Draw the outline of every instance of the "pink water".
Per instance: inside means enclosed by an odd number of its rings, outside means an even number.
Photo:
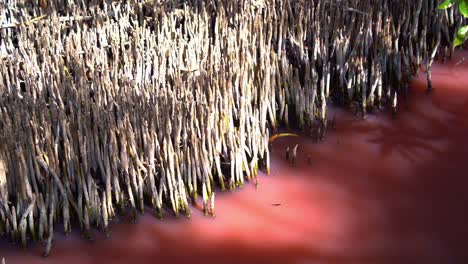
[[[433,66],[434,91],[428,95],[425,90],[425,77],[423,73],[415,80],[408,101],[401,102],[398,116],[393,119],[389,113],[379,113],[362,120],[345,111],[337,110],[337,130],[329,133],[324,143],[316,144],[309,138],[280,138],[272,145],[272,168],[270,176],[260,175],[257,190],[251,183],[233,193],[217,193],[216,218],[204,217],[200,211],[193,209],[192,219],[167,219],[160,221],[150,216],[140,217],[137,225],[124,222],[111,225],[111,239],[105,239],[101,231],[95,231],[96,239],[90,242],[74,234],[70,237],[57,236],[51,255],[45,259],[39,256],[44,246],[38,243],[26,250],[0,242],[0,259],[4,256],[7,264],[26,263],[81,263],[234,263],[329,263],[333,264],[370,263],[420,263],[431,264],[468,263],[468,52],[460,53],[451,64]],[[284,149],[299,144],[297,166],[292,168],[284,158]],[[306,161],[310,154],[312,166]]]

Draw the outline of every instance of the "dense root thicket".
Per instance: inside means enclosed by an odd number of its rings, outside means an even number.
[[[214,209],[214,186],[232,188],[256,177],[258,167],[269,170],[268,142],[270,130],[294,117],[301,127],[322,138],[327,130],[327,104],[331,98],[342,104],[351,105],[361,114],[383,105],[396,107],[397,95],[406,93],[411,76],[426,62],[429,69],[440,45],[449,47],[463,18],[453,11],[436,11],[438,0],[324,0],[162,1],[8,0],[0,4],[0,200],[0,234],[25,244],[28,239],[47,241],[46,254],[50,251],[55,226],[60,222],[66,232],[70,232],[73,221],[89,237],[93,227],[100,227],[107,232],[109,222],[119,210],[143,211],[148,204],[160,218],[165,210],[190,215],[189,203],[202,196],[205,213],[212,214]]]

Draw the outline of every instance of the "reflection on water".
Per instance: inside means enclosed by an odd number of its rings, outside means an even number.
[[[395,119],[386,113],[371,115],[365,120],[361,120],[342,110],[331,110],[337,113],[337,130],[329,133],[324,143],[316,144],[309,138],[280,138],[272,146],[272,172],[270,176],[260,175],[259,188],[249,185],[233,193],[217,194],[216,219],[204,217],[200,211],[193,212],[192,219],[167,219],[161,222],[150,216],[140,217],[137,226],[125,220],[111,226],[112,237],[108,240],[97,230],[94,241],[83,240],[76,232],[69,237],[57,236],[51,257],[44,259],[39,256],[43,245],[37,244],[26,251],[5,243],[0,244],[0,259],[4,255],[7,264],[16,263],[160,263],[166,261],[178,263],[312,263],[466,263],[467,255],[465,251],[468,217],[466,208],[468,179],[468,62],[456,63],[464,56],[468,56],[467,52],[459,54],[452,64],[433,66],[434,91],[430,95],[425,92],[425,79],[422,73],[414,82],[412,92],[407,101],[400,104],[399,114]],[[297,165],[291,168],[284,158],[285,148],[299,143]],[[312,165],[306,160],[310,154]]]

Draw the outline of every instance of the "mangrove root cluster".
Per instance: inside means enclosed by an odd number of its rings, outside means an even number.
[[[89,237],[93,227],[100,227],[107,233],[109,222],[119,211],[130,210],[135,216],[149,205],[159,218],[166,212],[190,215],[189,204],[201,196],[206,214],[214,214],[214,188],[234,188],[256,177],[258,168],[269,170],[268,134],[280,124],[288,125],[293,118],[302,127],[322,139],[327,131],[327,103],[333,100],[345,105],[351,105],[361,114],[384,105],[396,108],[397,96],[406,94],[411,77],[426,62],[428,70],[440,47],[450,47],[462,17],[453,10],[437,11],[438,0],[238,0],[145,1],[77,0],[6,0],[0,4],[0,235],[26,244],[27,240],[45,240],[47,244],[45,255],[49,254],[55,228],[59,222],[67,234],[75,224]]]

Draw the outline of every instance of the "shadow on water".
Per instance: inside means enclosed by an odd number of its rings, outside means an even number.
[[[281,138],[274,142],[272,148],[272,175],[260,175],[258,190],[251,183],[232,193],[217,194],[217,218],[204,217],[200,211],[193,209],[192,218],[157,220],[149,215],[141,216],[136,226],[125,221],[111,226],[111,239],[106,240],[101,232],[96,232],[95,241],[85,241],[75,232],[69,237],[57,236],[51,257],[44,259],[39,257],[43,245],[37,243],[26,251],[4,242],[0,244],[0,259],[3,255],[8,263],[165,263],[335,263],[340,264],[363,263],[466,263],[468,256],[465,248],[468,243],[468,213],[466,209],[468,178],[468,77],[462,73],[468,71],[468,63],[446,65],[435,65],[433,69],[434,92],[427,95],[423,73],[414,82],[408,103],[404,101],[396,119],[384,112],[371,115],[364,121],[342,110],[337,110],[337,130],[329,132],[324,143],[316,144],[309,138]],[[284,157],[284,149],[299,144],[296,167],[289,166]],[[458,56],[468,56],[466,52]],[[307,161],[311,156],[312,164]]]
[[[365,241],[374,242],[375,249],[363,251],[359,256],[374,256],[378,263],[388,263],[393,258],[398,263],[465,263],[468,258],[466,251],[468,229],[465,224],[468,219],[465,203],[468,199],[466,190],[468,171],[468,124],[466,115],[468,111],[468,78],[462,74],[468,70],[466,65],[458,66],[450,65],[438,66],[434,69],[436,91],[432,94],[427,94],[424,88],[425,83],[422,75],[414,82],[411,96],[407,107],[403,107],[395,119],[381,112],[377,117],[371,116],[365,121],[358,121],[352,116],[340,113],[339,130],[328,137],[326,143],[316,146],[307,141],[294,139],[282,142],[276,146],[280,149],[300,143],[303,153],[315,157],[316,163],[307,176],[302,172],[307,165],[304,157],[294,172],[314,180],[332,182],[350,194],[351,200],[342,200],[350,205],[357,204],[362,208],[356,210],[355,214],[361,214],[360,224],[353,226],[358,231],[360,226],[363,233],[351,237],[351,243],[363,250]],[[355,263],[352,259],[335,263]],[[329,149],[334,143],[335,149]]]

